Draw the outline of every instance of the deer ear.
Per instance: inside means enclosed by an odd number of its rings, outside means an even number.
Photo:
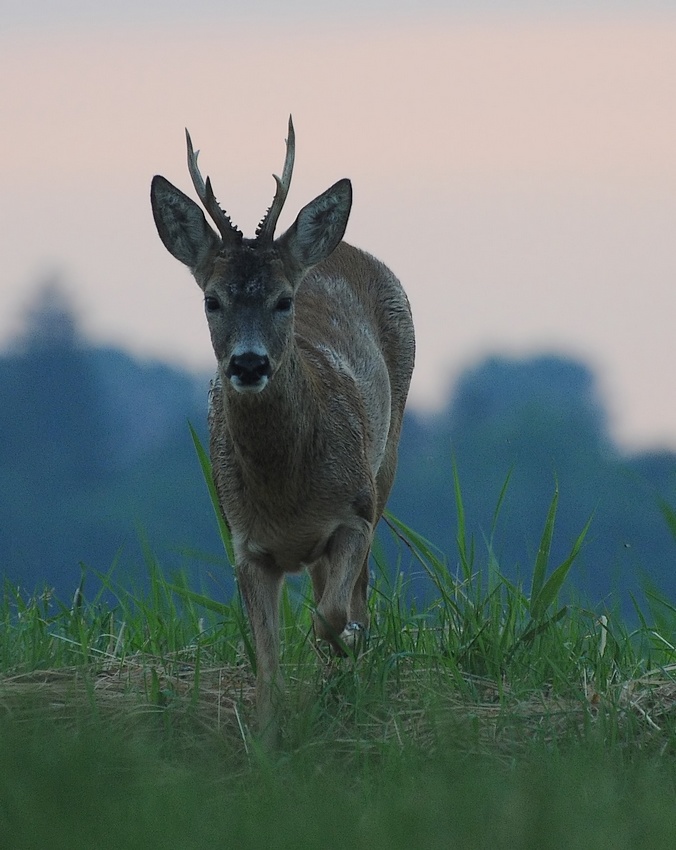
[[[302,209],[294,223],[276,242],[278,246],[294,266],[304,271],[328,257],[338,245],[344,234],[352,205],[352,193],[351,182],[347,179],[342,179],[332,186]]]
[[[156,226],[160,237],[167,250],[177,259],[186,265],[194,272],[205,264],[220,248],[221,240],[208,224],[202,211],[197,204],[163,177],[156,174],[151,183],[151,205]]]

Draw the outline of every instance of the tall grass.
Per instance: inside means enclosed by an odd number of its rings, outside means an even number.
[[[338,847],[671,848],[676,834],[676,608],[651,589],[637,606],[639,627],[630,630],[607,613],[581,605],[568,588],[569,572],[583,544],[588,525],[570,545],[570,555],[561,563],[550,563],[559,495],[554,492],[530,575],[520,582],[507,580],[496,561],[493,536],[508,480],[498,498],[492,534],[479,544],[468,536],[461,484],[454,469],[458,550],[448,559],[397,518],[388,515],[386,530],[399,544],[399,570],[383,564],[382,546],[374,546],[377,577],[370,597],[372,628],[362,657],[335,659],[312,639],[312,597],[306,582],[288,583],[282,598],[282,656],[287,692],[281,749],[273,755],[262,752],[252,731],[254,655],[240,598],[219,601],[191,588],[183,576],[166,577],[152,552],[143,548],[147,582],[141,590],[117,583],[115,566],[98,578],[102,591],[88,598],[89,570],[71,601],[56,600],[48,589],[29,596],[5,584],[0,607],[0,847]],[[432,601],[422,606],[409,598],[406,575],[413,568],[428,575]],[[220,521],[224,548],[232,556],[227,526]],[[199,458],[209,483],[208,461],[203,451]]]

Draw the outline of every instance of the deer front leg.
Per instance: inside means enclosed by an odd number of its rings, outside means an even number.
[[[240,587],[247,611],[255,646],[256,660],[256,702],[259,734],[266,745],[275,746],[279,735],[279,712],[283,691],[283,686],[279,665],[279,603],[283,574],[269,559],[246,556],[239,561],[237,571]]]
[[[315,633],[318,638],[329,641],[339,652],[346,646],[351,649],[356,649],[363,632],[368,628],[368,614],[366,600],[368,573],[367,561],[372,537],[372,525],[367,521],[356,517],[354,524],[341,526],[333,535],[325,553],[310,569],[316,606],[314,618]]]

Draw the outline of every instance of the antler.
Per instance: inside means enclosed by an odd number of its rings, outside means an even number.
[[[289,116],[286,157],[281,180],[277,175],[273,175],[277,185],[273,202],[256,229],[256,238],[261,242],[272,242],[277,222],[287,196],[292,176],[295,154],[295,134],[291,116]]]
[[[188,168],[198,197],[216,225],[225,244],[232,245],[239,243],[243,236],[242,232],[233,225],[229,217],[219,205],[214,195],[209,177],[204,181],[197,165],[197,159],[199,152],[194,151],[190,135],[187,129],[186,130]]]

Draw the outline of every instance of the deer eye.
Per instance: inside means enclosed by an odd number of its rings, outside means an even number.
[[[206,312],[215,312],[219,310],[221,306],[220,301],[214,296],[206,296],[204,301],[205,305]]]
[[[293,301],[291,297],[281,297],[275,306],[275,309],[280,312],[288,312],[291,308]]]

